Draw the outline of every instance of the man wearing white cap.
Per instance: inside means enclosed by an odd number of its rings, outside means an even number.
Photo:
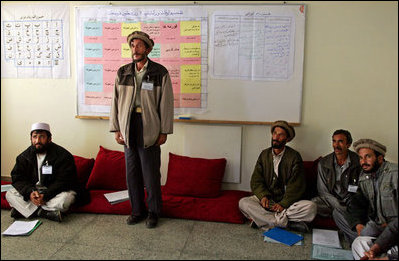
[[[174,102],[172,85],[169,73],[165,67],[149,59],[148,56],[154,46],[154,42],[147,33],[140,31],[135,31],[128,35],[127,40],[132,53],[133,62],[119,68],[116,77],[111,106],[110,121],[110,131],[115,133],[115,139],[118,144],[124,145],[128,193],[132,208],[132,212],[127,220],[127,224],[133,225],[146,218],[146,227],[151,228],[156,227],[162,206],[160,162],[160,146],[166,142],[168,134],[173,133]],[[147,199],[148,212],[145,205],[144,186],[148,195]]]
[[[257,160],[251,179],[251,189],[254,195],[249,197],[242,198],[239,202],[239,208],[244,215],[251,220],[251,227],[266,230],[275,226],[282,227],[287,227],[293,230],[304,232],[310,232],[309,224],[314,218],[317,211],[317,206],[314,202],[307,200],[301,200],[306,189],[303,161],[299,153],[285,144],[292,140],[295,136],[294,128],[285,121],[280,120],[273,123],[271,128],[272,136],[272,146],[262,151]]]
[[[6,193],[6,198],[12,208],[11,215],[14,218],[27,218],[38,215],[37,216],[60,222],[62,221],[62,216],[61,212],[66,212],[75,200],[76,195],[79,190],[78,186],[76,166],[72,154],[62,147],[52,142],[52,137],[49,124],[45,123],[34,123],[31,128],[31,146],[19,155],[16,159],[16,163],[11,173],[13,187]]]
[[[391,255],[396,253],[396,260],[398,257],[397,247],[398,225],[398,165],[385,161],[386,147],[378,142],[371,139],[360,139],[353,144],[355,151],[359,155],[362,171],[359,177],[359,187],[356,194],[353,197],[348,207],[348,213],[345,220],[337,223],[337,225],[344,233],[349,240],[353,241],[352,246],[352,250],[355,260],[364,257],[368,259],[373,259],[387,252]]]

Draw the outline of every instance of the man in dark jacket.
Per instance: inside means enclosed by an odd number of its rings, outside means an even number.
[[[16,163],[11,173],[12,181],[12,188],[6,193],[6,197],[11,207],[11,216],[14,218],[28,218],[36,215],[56,221],[61,222],[62,218],[61,212],[66,212],[76,199],[77,193],[82,193],[83,191],[78,184],[76,165],[72,154],[62,147],[52,142],[50,128],[47,123],[34,123],[31,129],[31,146],[19,155],[16,159]]]
[[[351,198],[356,192],[358,188],[359,172],[360,174],[361,169],[358,155],[349,149],[352,143],[352,138],[349,131],[340,129],[335,131],[332,136],[332,144],[334,151],[321,159],[318,165],[317,187],[319,195],[311,200],[317,204],[317,214],[324,217],[331,217],[335,218],[343,217]],[[335,213],[340,211],[341,215]]]
[[[285,121],[275,121],[271,127],[272,137],[272,147],[264,150],[260,154],[251,178],[251,189],[254,195],[249,197],[242,198],[239,202],[239,208],[244,215],[251,220],[251,227],[259,227],[265,230],[276,226],[285,227],[304,232],[308,232],[310,227],[304,222],[311,222],[314,218],[316,214],[317,208],[316,204],[308,200],[301,200],[306,189],[303,162],[299,153],[285,144],[294,138],[295,134],[294,128]]]
[[[398,202],[398,165],[384,160],[386,147],[378,142],[371,139],[360,139],[354,143],[354,148],[359,157],[362,171],[359,177],[359,188],[348,206],[348,212],[345,220],[336,224],[352,242],[356,238],[356,242],[353,242],[352,248],[355,259],[362,258],[364,254],[369,258],[374,258],[383,253],[396,246],[397,251]]]

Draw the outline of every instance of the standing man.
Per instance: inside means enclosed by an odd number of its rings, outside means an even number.
[[[168,71],[164,66],[150,60],[148,56],[154,45],[154,41],[145,33],[141,31],[134,31],[126,37],[132,53],[133,62],[119,68],[116,78],[111,108],[110,121],[110,131],[115,133],[115,139],[118,144],[124,145],[126,167],[127,185],[133,213],[127,218],[127,224],[132,225],[146,218],[146,226],[153,229],[157,224],[162,205],[160,162],[161,155],[160,146],[166,142],[167,134],[173,133],[173,126],[174,104],[172,84]],[[144,200],[145,198],[144,185],[147,192],[148,212],[146,209]]]
[[[332,136],[332,144],[334,151],[321,159],[318,165],[318,170],[317,187],[319,196],[311,200],[317,204],[317,214],[324,217],[333,217],[334,219],[338,216],[344,216],[351,197],[356,193],[358,186],[358,179],[361,169],[358,155],[349,149],[352,143],[352,138],[349,131],[340,129],[335,131]],[[341,215],[336,215],[337,210],[343,214]]]
[[[251,220],[251,227],[259,227],[265,230],[276,226],[281,227],[286,227],[303,232],[307,232],[310,230],[306,222],[311,222],[314,218],[316,214],[317,208],[316,204],[307,200],[301,200],[306,188],[303,163],[301,156],[298,152],[285,145],[294,138],[295,134],[294,128],[285,121],[280,120],[273,123],[271,128],[272,136],[272,146],[262,151],[258,158],[254,171],[251,178],[251,189],[254,195],[249,197],[242,198],[239,202],[239,208],[244,215]]]
[[[72,154],[62,147],[52,142],[52,137],[49,124],[45,123],[34,123],[31,128],[31,132],[30,136],[32,145],[19,155],[16,159],[16,163],[11,173],[12,181],[12,187],[6,194],[6,198],[12,208],[11,211],[11,217],[16,218],[29,218],[37,215],[55,221],[62,222],[62,212],[66,212],[75,200],[76,196],[80,197],[81,189],[78,184],[77,172],[75,162]]]
[[[371,139],[360,139],[354,143],[354,149],[358,153],[362,170],[359,179],[359,188],[357,192],[353,197],[348,207],[347,219],[337,224],[352,242],[356,237],[360,236],[360,239],[353,243],[352,248],[355,259],[358,259],[365,255],[369,257],[375,257],[380,254],[386,252],[397,244],[398,208],[398,165],[385,161],[386,147],[378,142]],[[364,243],[358,244],[360,242]]]

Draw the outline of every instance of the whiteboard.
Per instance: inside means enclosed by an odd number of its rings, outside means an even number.
[[[279,119],[294,123],[301,123],[305,20],[306,7],[302,4],[267,5],[265,4],[207,5],[194,4],[178,6],[142,6],[142,8],[164,8],[164,10],[181,9],[183,13],[189,9],[196,20],[200,16],[203,25],[201,31],[202,36],[201,43],[205,48],[201,52],[201,84],[203,88],[200,97],[202,106],[200,110],[183,110],[175,107],[175,116],[177,120],[180,114],[188,114],[192,120],[203,121],[225,121],[231,123],[269,123]],[[86,106],[82,99],[78,99],[77,117],[82,116],[108,116],[110,108],[107,104],[100,106]],[[82,29],[77,28],[77,42],[82,40]],[[77,82],[78,94],[84,92],[84,86]],[[105,6],[100,6],[111,11],[123,7]],[[225,39],[229,40],[229,47],[220,44]],[[279,27],[285,30],[282,35],[277,35]],[[89,113],[81,110],[84,106],[89,109]],[[78,65],[83,63],[78,55]],[[79,17],[76,17],[78,26]],[[136,5],[130,8],[138,8]],[[206,16],[207,22],[203,22]],[[270,43],[270,37],[274,37]],[[226,22],[230,18],[230,23]]]

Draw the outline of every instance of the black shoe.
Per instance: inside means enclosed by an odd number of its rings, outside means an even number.
[[[138,223],[146,218],[146,215],[131,215],[127,218],[126,223],[129,225],[134,225]]]
[[[303,221],[298,222],[294,222],[290,221],[288,223],[288,228],[292,230],[304,233],[306,233],[310,232],[310,228],[307,223]]]
[[[146,227],[149,228],[155,228],[158,222],[158,215],[154,213],[151,212],[150,211],[146,220]]]
[[[15,219],[25,218],[21,213],[14,208],[12,208],[11,211],[11,217]]]
[[[62,215],[60,211],[61,210],[49,211],[45,210],[41,208],[40,208],[37,214],[40,217],[48,219],[54,221],[61,222],[62,220]]]

